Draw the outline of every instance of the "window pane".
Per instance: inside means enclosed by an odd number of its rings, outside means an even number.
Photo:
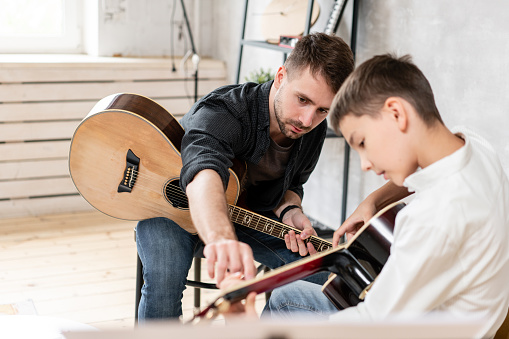
[[[5,37],[57,37],[64,35],[64,0],[0,0],[0,32],[0,36]]]
[[[83,35],[82,27],[83,11],[83,4],[81,0],[0,0],[0,53],[81,53],[83,49],[82,39]]]

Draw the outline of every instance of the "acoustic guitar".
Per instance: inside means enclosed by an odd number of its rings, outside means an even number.
[[[397,214],[406,204],[398,202],[386,207],[376,214],[373,218],[363,225],[349,241],[336,247],[294,262],[273,270],[260,277],[243,282],[224,291],[211,303],[195,315],[191,322],[212,318],[221,313],[227,311],[230,305],[243,299],[251,292],[261,293],[270,291],[281,286],[321,271],[328,271],[332,273],[331,278],[322,286],[322,291],[339,310],[356,305],[365,298],[376,277],[382,269],[389,256],[395,219]]]
[[[142,220],[157,217],[167,217],[173,220],[188,232],[195,234],[196,230],[191,220],[187,197],[181,189],[179,180],[182,163],[180,153],[184,130],[177,120],[164,108],[149,98],[135,94],[120,93],[108,96],[97,103],[76,129],[71,142],[69,158],[69,168],[72,179],[79,193],[96,209],[112,217],[128,220]],[[245,164],[234,160],[226,192],[229,213],[231,221],[281,239],[292,229],[296,234],[302,233],[298,229],[257,214],[236,205],[241,190],[239,178],[243,177],[245,170]],[[323,251],[332,247],[332,243],[314,235],[305,240],[312,243],[317,251]]]

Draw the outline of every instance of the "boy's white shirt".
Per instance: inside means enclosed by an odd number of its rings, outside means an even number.
[[[460,316],[474,313],[486,319],[486,324],[478,337],[492,337],[502,323],[509,307],[509,183],[496,154],[492,147],[482,138],[464,127],[451,130],[465,138],[465,145],[454,153],[407,177],[403,185],[416,193],[410,203],[397,215],[391,255],[363,303],[332,315],[330,319],[378,319],[393,315],[417,316],[432,311],[444,311],[453,316]]]

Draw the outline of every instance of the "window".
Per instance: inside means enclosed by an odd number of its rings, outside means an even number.
[[[81,0],[0,0],[0,53],[79,53],[83,51],[82,36]]]

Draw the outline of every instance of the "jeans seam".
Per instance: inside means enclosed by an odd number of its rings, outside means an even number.
[[[303,310],[309,311],[317,314],[322,315],[323,313],[314,308],[307,305],[305,305],[293,302],[287,301],[286,302],[279,304],[276,308],[278,312],[282,309],[288,307],[292,307],[299,308]]]
[[[144,256],[142,242],[138,241],[138,237],[137,228],[136,230],[136,236],[137,254],[139,257],[142,264],[142,269],[141,276],[142,274],[143,283],[141,287],[141,297],[143,297],[144,293],[145,285],[144,272],[144,268],[143,264],[144,260],[143,261]],[[140,302],[138,305],[138,314],[146,314],[146,303],[142,303],[140,298]],[[139,308],[144,308],[142,309]]]

